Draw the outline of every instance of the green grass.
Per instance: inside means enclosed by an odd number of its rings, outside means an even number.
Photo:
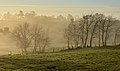
[[[0,71],[120,71],[120,49],[107,49],[109,48],[103,49],[99,48],[95,49],[88,48],[90,49],[85,49],[71,50],[59,52],[53,53],[47,53],[36,55],[26,55],[22,56],[20,55],[6,56],[8,55],[4,56],[1,56],[0,59]]]

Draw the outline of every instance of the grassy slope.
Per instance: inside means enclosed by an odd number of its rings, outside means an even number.
[[[84,49],[80,50],[73,50],[60,52],[54,53],[48,53],[36,55],[30,55],[22,56],[18,55],[10,56],[1,56],[0,59],[0,71],[119,71],[120,69],[120,49]]]

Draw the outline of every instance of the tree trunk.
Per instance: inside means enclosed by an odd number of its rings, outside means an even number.
[[[70,49],[70,41],[68,36],[68,49]]]
[[[109,29],[109,25],[108,24],[105,32],[106,36],[105,34],[105,41],[104,45],[107,46],[107,40],[109,36],[108,29]]]
[[[90,47],[92,47],[92,43],[95,30],[97,26],[97,23],[95,23],[94,27],[91,34],[90,41]]]
[[[34,42],[34,46],[33,53],[36,53],[37,51],[37,38],[35,36]]]
[[[115,47],[117,44],[117,32],[115,32],[114,43]]]
[[[104,42],[104,46],[107,46],[107,41],[108,35],[106,31],[105,41]]]
[[[90,47],[92,47],[93,36],[93,32],[90,39]]]
[[[101,40],[100,33],[100,25],[99,28],[99,48],[101,45],[100,46],[101,41],[100,43]]]
[[[105,27],[105,23],[103,23],[102,28],[102,45],[105,46],[104,43],[104,35]]]
[[[84,47],[88,46],[87,45],[88,35],[88,29],[87,31],[85,40]]]
[[[42,52],[45,52],[45,49],[47,45],[47,40],[46,40],[42,50]]]
[[[71,43],[71,48],[73,49],[74,48],[72,42]]]
[[[27,48],[24,48],[24,52],[26,56],[27,54]]]
[[[82,29],[82,33],[81,31],[82,37],[81,36],[82,41],[81,39],[82,43],[81,45],[83,49],[84,47],[84,24],[82,24],[83,28]]]

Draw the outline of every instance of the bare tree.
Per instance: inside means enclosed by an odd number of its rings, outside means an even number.
[[[41,35],[43,31],[42,27],[37,24],[36,24],[34,25],[33,25],[32,29],[33,41],[33,53],[34,51],[36,54],[37,51],[38,46],[39,48],[40,42],[41,37],[42,39]]]
[[[117,41],[118,35],[120,32],[120,27],[119,27],[115,29],[115,33],[114,40],[114,45],[116,46],[117,45]]]
[[[120,21],[116,21],[116,24],[114,28],[115,28],[114,31],[115,32],[114,35],[114,44],[116,47],[117,44],[117,40],[118,42],[117,38],[118,40],[120,36],[120,24],[119,26]]]
[[[75,47],[73,48],[77,48],[79,44],[79,30],[78,25],[79,27],[77,19],[75,22],[74,19],[71,19],[71,21],[67,28],[66,28],[64,32],[64,36],[67,41],[68,47],[69,50],[70,48],[70,44],[72,48]]]
[[[98,26],[102,27],[99,29],[101,29],[101,33],[102,43],[103,46],[107,46],[107,41],[110,35],[111,30],[112,32],[112,28],[111,28],[113,24],[114,26],[114,24],[116,20],[115,20],[111,17],[112,18],[106,17],[102,18],[101,17],[100,25]]]
[[[49,45],[50,40],[48,34],[48,32],[44,31],[42,27],[38,24],[35,24],[31,26],[30,24],[26,23],[22,24],[21,24],[17,26],[16,26],[12,32],[12,36],[14,37],[22,51],[22,54],[25,54],[23,53],[27,54],[27,50],[29,46],[30,48],[31,44],[33,46],[33,50],[32,51],[36,53],[38,52],[36,51],[43,52],[44,52],[46,47]]]
[[[93,15],[85,15],[87,16],[83,16],[84,22],[85,26],[84,24],[85,28],[84,26],[85,30],[85,38],[84,47],[87,47],[88,36],[90,31],[90,28],[93,22],[92,20],[91,22],[91,16]]]
[[[68,29],[65,29],[64,32],[64,37],[67,41],[67,46],[69,50],[70,48],[70,34]]]
[[[73,47],[74,43],[73,45],[75,35],[74,37],[74,35],[75,31],[74,33],[74,19],[71,19],[70,25],[69,23],[67,30],[66,28],[65,33],[65,38],[67,38],[67,41],[69,45],[71,45],[72,49]],[[69,47],[70,50],[70,46]]]
[[[85,26],[84,21],[82,21],[80,25],[81,27],[78,29],[81,30],[81,37],[80,35],[81,41],[81,47],[84,47],[84,43],[85,35],[84,37],[85,33],[84,26],[85,28],[84,24]]]
[[[50,39],[48,35],[48,32],[44,32],[42,35],[41,44],[42,44],[41,49],[42,47],[42,52],[45,52],[45,49],[48,45],[49,47],[50,41]]]
[[[96,29],[98,24],[97,20],[95,23],[94,21],[93,27],[91,32],[90,41],[90,47],[92,47],[93,38],[96,31]]]
[[[32,37],[30,32],[31,30],[30,29],[30,25],[27,23],[23,23],[25,24],[21,24],[17,26],[16,26],[12,32],[13,39],[14,37],[22,51],[22,54],[27,54],[27,49],[30,45],[32,40]]]
[[[33,44],[33,52],[35,52],[36,54],[37,51],[42,52],[44,52],[46,47],[49,45],[50,40],[48,34],[49,33],[45,31],[40,25],[41,24],[35,24],[34,26],[33,24],[32,30],[33,40],[32,38]]]
[[[107,21],[106,24],[105,35],[104,46],[107,46],[107,41],[110,35],[110,33],[112,29],[111,28],[113,24],[114,26],[114,22],[115,22],[112,17],[109,18],[105,21]]]

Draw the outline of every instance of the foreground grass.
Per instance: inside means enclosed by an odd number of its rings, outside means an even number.
[[[120,71],[120,49],[78,49],[80,50],[75,50],[65,51],[53,53],[47,53],[36,55],[27,55],[23,56],[19,55],[7,56],[1,56],[0,59],[0,71]]]

